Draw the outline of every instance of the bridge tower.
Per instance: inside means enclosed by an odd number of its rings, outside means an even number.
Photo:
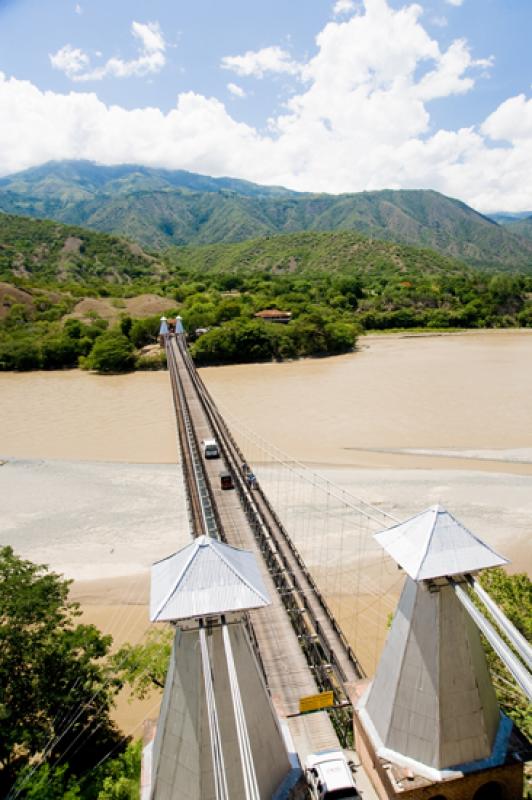
[[[200,536],[189,545],[168,558],[155,564],[152,569],[150,620],[177,623],[153,750],[150,800],[254,800],[284,796],[300,772],[292,770],[281,730],[247,632],[245,612],[271,604],[253,553],[231,547],[207,536]]]
[[[168,322],[166,317],[162,316],[160,319],[159,340],[160,347],[164,347],[165,337],[168,336],[169,332]]]
[[[354,715],[356,747],[381,799],[418,798],[425,800],[516,800],[522,796],[523,766],[513,755],[523,744],[509,719],[500,712],[477,628],[457,596],[456,586],[466,582],[466,575],[507,562],[468,530],[443,508],[436,506],[374,536],[407,574],[406,580],[387,640],[373,680],[359,698]]]

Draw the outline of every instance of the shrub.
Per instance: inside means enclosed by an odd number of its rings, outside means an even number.
[[[82,365],[86,368],[94,370],[100,373],[117,373],[130,371],[134,369],[135,363],[135,357],[132,343],[124,335],[117,331],[111,331],[101,335],[95,342],[90,354],[84,360]]]

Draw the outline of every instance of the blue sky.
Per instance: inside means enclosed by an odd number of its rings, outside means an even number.
[[[180,0],[0,0],[0,175],[56,158],[89,158],[104,163],[134,162],[286,185],[300,190],[337,192],[385,188],[432,188],[460,198],[482,211],[532,209],[532,55],[528,39],[532,26],[532,0],[423,0],[416,4],[395,0],[273,0],[257,3],[241,0],[207,0],[194,4]]]

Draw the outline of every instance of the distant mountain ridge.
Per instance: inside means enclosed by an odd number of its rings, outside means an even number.
[[[430,190],[388,190],[338,195],[299,193],[279,187],[269,187],[230,178],[213,178],[179,170],[174,171],[131,165],[101,166],[85,161],[53,162],[0,179],[0,211],[54,220],[126,236],[147,247],[161,249],[170,246],[236,242],[259,237],[303,231],[356,231],[372,237],[435,250],[444,255],[478,267],[532,271],[532,236],[528,236],[528,220],[500,225],[461,202]]]
[[[225,177],[215,178],[182,170],[171,170],[151,168],[140,165],[128,164],[109,166],[101,165],[85,160],[65,160],[63,161],[51,161],[37,167],[30,168],[24,171],[0,178],[0,190],[6,189],[18,193],[33,194],[36,198],[57,193],[64,201],[87,199],[97,194],[109,195],[128,194],[137,191],[162,191],[176,189],[183,189],[199,192],[217,192],[224,191],[235,192],[244,196],[297,196],[299,193],[280,187],[261,186],[248,181]]]

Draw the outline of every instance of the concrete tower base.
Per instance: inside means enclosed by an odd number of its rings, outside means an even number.
[[[505,762],[497,767],[481,769],[470,773],[456,773],[454,777],[435,782],[416,774],[412,770],[395,765],[378,756],[359,716],[355,711],[354,718],[355,747],[362,765],[365,769],[377,793],[380,800],[460,800],[521,800],[523,796],[524,767],[520,758],[526,743],[518,732],[514,730]]]

